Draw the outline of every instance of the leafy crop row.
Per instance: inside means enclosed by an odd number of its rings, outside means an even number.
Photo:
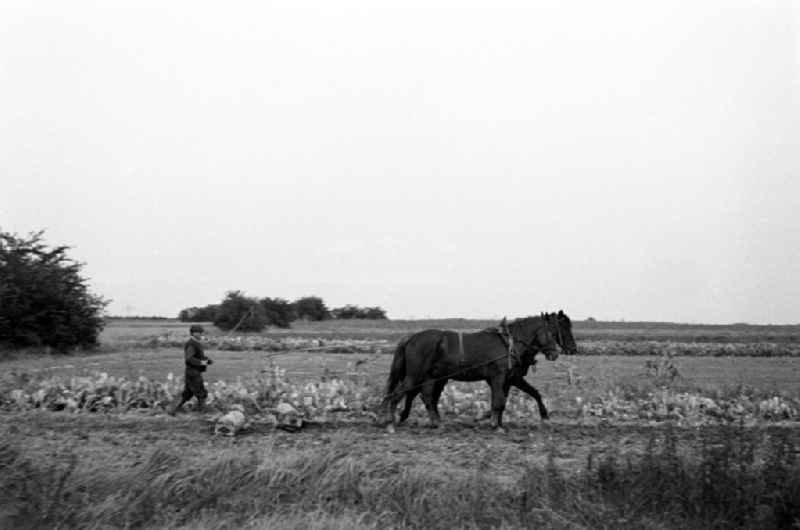
[[[761,342],[745,343],[674,342],[654,341],[586,341],[578,340],[580,355],[657,356],[667,355],[676,356],[740,356],[763,357],[800,357],[800,344],[794,343]]]
[[[327,353],[369,353],[393,350],[393,346],[386,340],[364,339],[330,339],[285,337],[281,338],[275,338],[258,335],[245,335],[243,336],[211,336],[203,340],[206,347],[213,350],[232,351],[266,351],[270,352],[293,351],[315,351]],[[186,338],[166,334],[150,339],[145,346],[152,347],[179,348],[183,347]]]
[[[800,400],[777,396],[757,396],[744,393],[712,397],[690,392],[679,392],[665,387],[653,392],[636,395],[613,389],[599,395],[580,395],[558,401],[559,414],[576,420],[645,421],[672,421],[689,425],[736,421],[800,421]],[[363,374],[354,373],[344,378],[332,378],[304,384],[295,384],[288,379],[284,370],[273,364],[251,379],[232,382],[219,381],[208,385],[208,405],[222,412],[234,404],[242,404],[250,415],[267,416],[288,408],[305,420],[324,421],[347,418],[375,419],[381,396],[381,389],[370,384]],[[134,380],[95,373],[87,376],[75,377],[58,376],[29,382],[0,391],[0,406],[7,410],[49,409],[70,412],[120,412],[138,410],[162,413],[182,388],[182,378],[169,375],[162,381],[154,381],[141,377]],[[441,413],[472,421],[484,418],[489,412],[489,396],[485,385],[450,384],[445,389],[440,402]],[[504,415],[509,419],[528,422],[539,418],[535,402],[517,392],[512,392]]]
[[[800,343],[782,342],[722,342],[718,343],[702,342],[679,342],[648,340],[622,341],[608,340],[582,340],[578,336],[578,348],[581,355],[634,356],[716,356],[775,357],[800,357]],[[205,339],[206,346],[212,350],[233,351],[266,351],[270,352],[293,351],[315,351],[325,353],[393,353],[396,343],[386,339],[368,338],[362,339],[336,338],[278,337],[259,335],[209,336]],[[137,341],[136,345],[151,348],[181,348],[187,339],[181,335],[169,333]]]

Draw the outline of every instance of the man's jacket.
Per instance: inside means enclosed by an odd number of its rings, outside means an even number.
[[[189,370],[194,370],[200,372],[206,371],[206,366],[200,361],[209,359],[205,355],[203,345],[194,338],[190,338],[185,344],[184,349],[186,369]]]

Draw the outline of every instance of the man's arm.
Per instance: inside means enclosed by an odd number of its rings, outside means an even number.
[[[199,352],[195,345],[190,343],[185,348],[185,363],[194,367],[202,367],[206,364],[196,355],[199,353],[202,355],[202,352]]]
[[[207,364],[213,364],[213,362],[211,358],[210,358],[206,355],[204,350],[200,350],[200,358],[205,361],[206,361]]]

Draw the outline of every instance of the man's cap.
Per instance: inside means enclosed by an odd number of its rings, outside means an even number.
[[[198,332],[200,333],[204,333],[204,328],[200,325],[192,325],[190,328],[190,333],[194,333]]]

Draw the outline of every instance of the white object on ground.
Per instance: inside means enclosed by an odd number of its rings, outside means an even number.
[[[231,406],[231,410],[217,420],[215,427],[214,433],[229,436],[235,436],[239,431],[247,426],[247,422],[244,413],[244,408],[240,405],[236,404]]]

